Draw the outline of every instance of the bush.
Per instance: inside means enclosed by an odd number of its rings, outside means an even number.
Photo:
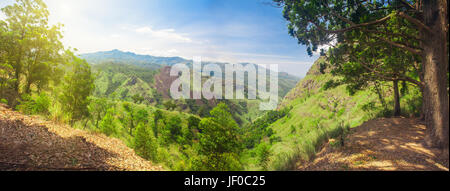
[[[328,81],[323,85],[321,89],[324,91],[327,90],[332,89],[342,84],[340,84],[340,83],[333,80],[330,80]]]
[[[51,100],[50,99],[45,93],[40,93],[37,97],[33,97],[28,94],[23,95],[19,105],[16,107],[18,110],[23,112],[27,114],[42,114],[46,115],[49,114],[49,109]]]
[[[146,159],[155,160],[157,157],[157,150],[158,146],[156,140],[153,136],[153,132],[147,127],[142,123],[140,123],[136,129],[134,141],[134,148],[137,154],[141,156]]]
[[[114,109],[112,108],[108,110],[106,114],[103,118],[100,123],[100,130],[105,134],[109,136],[115,134],[116,134],[116,129],[115,127],[113,113],[114,115]]]
[[[1,100],[0,98],[0,103],[7,104],[8,104],[8,101],[6,99],[2,98]]]
[[[171,139],[174,141],[177,141],[179,136],[183,135],[182,134],[181,120],[180,117],[176,116],[172,116],[174,117],[170,117],[166,122],[166,128],[169,130]]]
[[[270,145],[264,142],[260,144],[259,144],[256,150],[256,152],[259,164],[262,168],[263,170],[267,170],[268,168],[269,157],[271,156],[270,147]]]

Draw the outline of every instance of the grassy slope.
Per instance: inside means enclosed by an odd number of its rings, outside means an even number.
[[[328,90],[323,90],[322,87],[327,81],[337,78],[328,73],[322,75],[318,71],[319,63],[325,61],[321,57],[313,66],[306,77],[299,82],[296,87],[289,92],[281,104],[281,108],[287,107],[291,107],[289,114],[269,126],[275,131],[275,136],[281,137],[281,141],[273,143],[271,149],[271,156],[269,162],[269,170],[286,170],[293,169],[298,161],[308,159],[315,153],[318,146],[329,137],[334,137],[338,135],[343,126],[347,126],[354,127],[359,125],[370,118],[362,109],[363,105],[372,101],[377,102],[376,96],[369,90],[359,92],[355,95],[351,96],[347,93],[345,84]],[[247,169],[252,170],[261,169],[256,165],[257,159],[254,157],[244,158],[245,162],[248,163]]]
[[[294,169],[297,163],[303,160],[307,160],[316,153],[318,147],[330,138],[339,136],[348,128],[352,128],[360,125],[366,121],[378,117],[388,115],[393,106],[393,98],[392,87],[390,83],[382,83],[381,87],[383,96],[388,106],[387,111],[383,108],[378,97],[374,92],[371,87],[362,90],[351,96],[346,89],[346,85],[341,85],[324,90],[323,85],[330,80],[336,81],[340,78],[330,74],[330,68],[326,69],[322,75],[319,71],[320,63],[326,64],[325,58],[320,57],[311,68],[307,76],[298,83],[285,97],[280,106],[280,108],[288,107],[292,108],[289,114],[269,126],[275,131],[275,135],[280,137],[281,141],[274,143],[271,148],[272,155],[270,159],[269,170],[287,170]],[[406,86],[405,91],[401,96],[401,101],[402,115],[408,116],[417,115],[420,111],[421,100],[419,89],[412,86]]]
[[[333,137],[338,135],[341,128],[345,126],[355,127],[369,119],[367,114],[362,110],[362,106],[370,101],[376,100],[376,97],[369,91],[363,91],[353,96],[348,95],[344,86],[340,86],[329,90],[313,90],[287,103],[285,107],[293,107],[289,115],[279,120],[271,125],[277,136],[281,137],[281,142],[275,143],[272,147],[273,156],[271,166],[275,169],[291,169],[298,158],[306,160],[316,151],[316,147],[318,146],[329,137]],[[304,80],[313,80],[319,84],[327,80],[333,78],[328,74],[320,76],[309,76]]]

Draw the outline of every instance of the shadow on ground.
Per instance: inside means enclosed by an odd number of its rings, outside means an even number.
[[[13,121],[5,120],[0,120],[0,170],[7,171],[38,170],[120,170],[115,167],[110,165],[106,162],[108,158],[112,158],[117,155],[110,152],[91,143],[86,141],[83,137],[78,136],[74,136],[66,138],[61,137],[54,133],[50,132],[46,128],[37,126],[28,126],[20,120]]]
[[[299,170],[397,170],[448,170],[449,166],[448,154],[443,154],[442,150],[434,148],[429,148],[423,145],[425,134],[425,126],[418,119],[398,118],[382,118],[369,121],[358,127],[352,129],[344,142],[344,146],[333,146],[338,144],[332,144],[332,140],[324,146],[312,161],[304,163],[299,166]]]

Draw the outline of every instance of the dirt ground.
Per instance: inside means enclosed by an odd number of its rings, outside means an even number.
[[[150,162],[138,156],[120,140],[115,138],[111,138],[104,135],[81,130],[43,120],[36,116],[27,116],[17,112],[7,109],[5,105],[0,104],[0,171],[29,171],[66,170],[73,171],[85,170],[87,171],[94,170],[137,171],[163,170],[161,166],[154,165]]]
[[[314,159],[299,166],[297,170],[304,170],[308,171],[323,170],[328,171],[363,170],[404,171],[449,171],[449,159],[448,152],[445,154],[439,149],[425,147],[423,143],[426,127],[418,119],[410,118],[382,118],[369,121],[358,127],[351,129],[344,141],[344,146],[341,145],[339,140],[330,139],[324,146]]]

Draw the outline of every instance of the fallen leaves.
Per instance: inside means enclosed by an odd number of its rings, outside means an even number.
[[[46,121],[37,116],[27,116],[11,110],[0,104],[0,170],[98,170],[107,171],[111,170],[118,171],[144,171],[163,170],[161,166],[154,165],[150,162],[136,155],[134,151],[126,146],[121,140],[103,135],[72,128],[69,126]]]
[[[330,140],[316,156],[312,161],[306,162],[299,166],[297,170],[328,170],[332,171],[341,170],[435,170],[449,170],[449,156],[438,149],[425,147],[422,143],[425,135],[425,126],[416,119],[412,118],[382,118],[369,121],[358,127],[351,130],[351,134],[347,137],[345,146],[337,148],[332,146],[335,140]]]

